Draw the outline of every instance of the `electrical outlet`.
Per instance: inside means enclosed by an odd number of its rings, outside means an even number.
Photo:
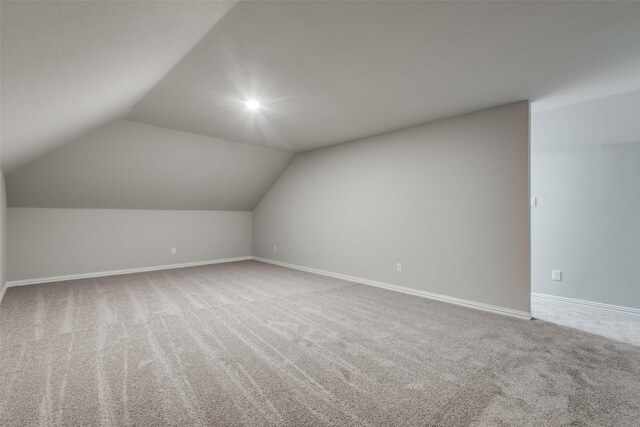
[[[177,249],[175,248],[171,248],[171,254],[175,255],[177,253]]]
[[[273,246],[273,250],[274,252],[277,251],[277,245],[274,244]]]
[[[552,280],[555,281],[561,281],[562,279],[562,272],[559,270],[552,270]]]
[[[396,266],[396,271],[398,272],[402,272],[403,270],[403,264],[401,263],[397,263]]]

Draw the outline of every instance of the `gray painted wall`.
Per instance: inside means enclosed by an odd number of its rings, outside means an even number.
[[[24,208],[8,208],[8,280],[32,279],[46,277],[192,262],[247,256],[251,256],[252,226],[252,212],[204,211],[120,210]],[[170,254],[171,247],[177,248],[177,255]]]
[[[9,207],[16,207],[142,209],[170,209],[250,211],[287,166],[293,155],[282,151],[240,143],[123,120],[110,124],[6,176]]]
[[[254,210],[253,254],[257,256],[528,312],[530,308],[529,167],[529,103],[523,102],[298,155]],[[395,272],[396,262],[404,263],[404,273]]]
[[[538,198],[538,207],[532,209],[532,291],[541,293],[631,307],[640,308],[640,142],[595,147],[534,151],[531,158],[532,176],[532,195]],[[562,282],[551,281],[551,269],[559,269],[563,272]]]
[[[0,297],[3,293],[6,280],[6,229],[6,222],[7,212],[6,195],[4,177],[2,170],[0,168]]]

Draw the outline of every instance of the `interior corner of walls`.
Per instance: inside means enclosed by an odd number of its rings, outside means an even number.
[[[528,100],[513,104],[312,151],[297,156],[254,209],[254,229],[253,256],[271,258],[298,265],[311,265],[322,269],[420,289],[437,294],[455,295],[469,300],[479,300],[478,290],[462,285],[476,279],[458,268],[460,262],[470,262],[469,271],[477,271],[484,277],[490,277],[494,264],[505,262],[490,254],[508,253],[510,262],[519,267],[507,270],[499,279],[482,282],[486,303],[526,311],[530,307],[529,263],[530,237],[528,196],[529,190],[528,161],[529,137],[528,133],[529,107]],[[424,260],[442,257],[443,249],[451,246],[486,248],[488,239],[478,231],[478,217],[463,208],[472,199],[489,213],[504,205],[505,198],[519,208],[499,212],[504,219],[498,234],[490,239],[492,248],[477,254],[468,251],[465,259],[452,255],[445,259],[447,267],[439,270],[424,267]],[[403,261],[406,272],[396,277],[395,265]],[[503,160],[486,154],[495,150],[504,151]],[[505,174],[514,177],[498,190],[495,183],[504,181]],[[444,193],[435,183],[445,182],[452,189]],[[304,167],[294,167],[297,157],[304,156]],[[487,228],[496,227],[495,221],[487,217]],[[473,156],[459,154],[470,150],[477,154]],[[271,248],[277,243],[277,255]],[[440,168],[445,162],[452,167]]]
[[[5,175],[0,167],[0,292],[3,294],[6,287],[6,280],[8,271],[7,254],[7,201],[6,196]]]
[[[287,171],[291,166],[299,155],[300,154],[293,154],[290,158],[283,169],[281,171],[273,181],[255,204],[252,209],[252,213],[255,213],[256,209],[260,206],[262,202],[276,185],[280,179],[284,176]]]
[[[3,298],[7,288],[8,288],[9,283],[6,281],[4,281],[4,282],[0,284],[0,305],[1,303]]]

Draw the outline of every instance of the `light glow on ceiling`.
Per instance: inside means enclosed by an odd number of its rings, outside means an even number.
[[[260,102],[255,99],[250,99],[245,102],[246,107],[250,110],[255,111],[259,110],[261,106]]]

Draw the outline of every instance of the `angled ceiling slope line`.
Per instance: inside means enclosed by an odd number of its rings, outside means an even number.
[[[241,2],[185,58],[133,107],[128,119],[248,143],[299,152],[346,142],[527,99],[540,109],[640,88],[640,2],[310,2]],[[243,111],[247,98],[257,98],[265,108],[258,117]]]
[[[127,119],[172,129],[295,152],[303,152],[526,99],[538,110],[640,88],[640,2],[239,2],[73,2],[58,1],[2,2],[2,88],[1,155],[4,172],[10,172],[112,120]],[[248,97],[259,99],[263,107],[259,114],[250,114],[243,105]]]
[[[70,144],[66,145],[6,176],[8,206],[13,207],[87,208],[251,211],[292,160],[293,154],[273,149],[232,142],[216,138],[173,130],[122,119],[111,123]]]
[[[2,1],[0,6],[1,68],[1,133],[2,167],[5,172],[10,172],[108,122],[126,116],[131,107],[194,47],[215,24],[234,6],[236,2],[119,2],[103,1],[79,2],[57,1]]]

